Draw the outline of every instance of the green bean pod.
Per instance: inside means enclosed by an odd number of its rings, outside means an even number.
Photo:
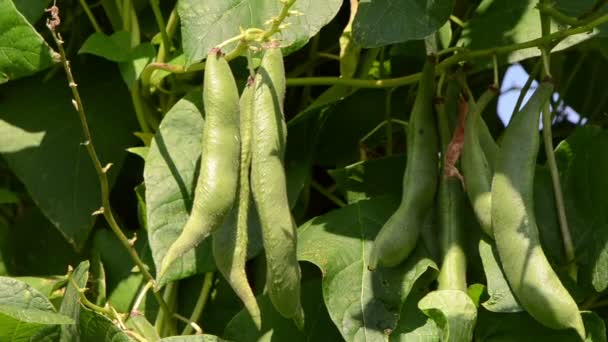
[[[245,269],[247,258],[248,236],[248,228],[247,224],[249,205],[251,197],[249,177],[249,173],[251,162],[251,128],[253,97],[253,85],[248,85],[242,93],[240,101],[240,135],[241,139],[239,189],[239,198],[236,210],[236,220],[226,220],[231,221],[213,234],[212,248],[216,266],[241,300],[257,328],[261,329],[261,313],[254,294],[248,282]]]
[[[498,148],[491,135],[481,115],[486,106],[496,96],[496,90],[490,89],[483,93],[475,105],[470,104],[469,111],[465,125],[465,140],[462,153],[462,168],[466,189],[467,195],[482,229],[488,236],[493,237],[491,221],[491,186],[494,169],[495,159],[498,152]]]
[[[535,219],[533,197],[534,176],[539,143],[539,114],[542,108],[553,92],[553,85],[548,82],[543,82],[528,102],[512,120],[505,131],[498,157],[492,184],[492,226],[497,248],[504,273],[516,298],[524,309],[534,318],[542,324],[553,329],[574,329],[585,340],[585,328],[577,305],[552,268],[543,251],[539,239],[539,234]]]
[[[434,75],[435,65],[433,61],[427,61],[423,69],[416,98],[409,121],[407,139],[408,146],[406,167],[403,179],[403,190],[401,202],[398,208],[383,226],[376,237],[370,255],[368,269],[373,270],[380,264],[389,267],[395,266],[405,260],[415,247],[427,214],[433,205],[437,185],[438,167],[438,151],[437,132],[433,110],[434,84]]]
[[[286,141],[286,126],[283,113],[283,102],[285,94],[285,72],[281,50],[277,47],[269,47],[263,57],[255,79],[255,96],[253,110],[251,180],[253,196],[260,218],[263,242],[267,264],[267,276],[266,287],[273,305],[282,316],[293,319],[299,327],[303,327],[303,312],[300,301],[300,287],[301,273],[296,254],[297,240],[296,227],[291,215],[287,195],[285,170],[283,163]]]
[[[160,279],[175,260],[198,245],[202,241],[221,226],[231,209],[235,201],[239,176],[240,143],[239,134],[239,94],[232,72],[227,62],[219,50],[213,50],[208,56],[204,75],[203,100],[206,113],[202,139],[200,171],[196,186],[191,213],[181,233],[177,239],[170,247],[163,260],[158,278]]]

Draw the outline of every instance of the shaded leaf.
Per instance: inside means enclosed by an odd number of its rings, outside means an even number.
[[[538,2],[526,0],[501,1],[489,0],[483,0],[463,30],[462,36],[456,45],[474,49],[494,48],[498,46],[508,45],[533,40],[541,37],[541,29],[539,12],[536,6]],[[498,61],[506,63],[513,63],[528,58],[540,55],[540,50],[535,47],[516,51],[500,56]],[[593,34],[584,33],[570,36],[562,41],[551,51],[559,51],[593,37]],[[557,31],[560,27],[552,21],[552,32]]]
[[[68,243],[61,234],[40,211],[37,207],[24,208],[23,213],[12,226],[5,227],[0,224],[0,252],[10,275],[31,275],[40,276],[62,274],[66,272],[68,265],[75,265],[82,259],[74,250],[73,246]]]
[[[343,191],[350,204],[359,200],[390,194],[397,197],[401,196],[403,173],[405,166],[406,158],[402,155],[396,155],[367,161],[358,162],[339,169],[329,170],[329,173],[335,181],[339,190]]]
[[[262,316],[262,329],[258,331],[246,310],[240,311],[227,325],[224,335],[228,340],[239,341],[291,341],[336,341],[341,339],[339,333],[331,322],[324,304],[321,292],[321,284],[319,280],[313,280],[303,283],[302,288],[302,302],[306,317],[305,326],[302,331],[298,330],[292,320],[282,317],[274,308],[268,296],[262,295],[257,297]]]
[[[480,308],[475,333],[475,340],[485,342],[505,342],[509,341],[528,342],[546,341],[559,342],[577,342],[581,340],[573,329],[564,330],[554,330],[543,326],[525,312],[517,313],[493,313]],[[606,329],[603,320],[594,313],[590,312],[583,312],[581,313],[587,334],[586,342],[606,342]]]
[[[16,7],[19,11],[32,25],[43,16],[44,10],[48,7],[52,0],[13,0]]]
[[[99,182],[92,163],[85,149],[78,115],[71,102],[72,95],[64,75],[60,73],[46,83],[41,75],[9,83],[0,87],[0,120],[18,128],[16,137],[25,138],[19,145],[32,147],[17,152],[2,154],[9,166],[25,185],[32,198],[50,220],[77,250],[81,249],[92,228],[95,218],[91,214],[101,206]],[[75,60],[72,66],[83,101],[95,147],[103,165],[109,162],[113,165],[108,174],[111,186],[123,163],[127,147],[132,146],[134,138],[130,133],[135,125],[135,117],[127,90],[122,84],[115,67],[98,59],[87,58],[86,68]],[[13,132],[1,124],[2,132],[1,137],[13,137]],[[36,135],[22,135],[19,130],[30,132],[44,132],[44,139]],[[111,94],[111,101],[106,97],[99,94]],[[22,99],[36,99],[27,102]]]
[[[422,39],[437,31],[448,19],[452,12],[453,0],[441,1],[419,0],[393,0],[389,1],[369,0],[361,0],[353,25],[353,37],[356,43],[367,48],[376,47],[413,40]]]
[[[367,271],[367,261],[373,240],[380,228],[397,206],[397,200],[383,198],[362,200],[309,221],[299,229],[298,258],[313,263],[319,267],[323,273],[323,296],[330,315],[334,323],[339,328],[343,338],[349,341],[364,338],[369,341],[385,340],[385,333],[392,331],[396,328],[403,303],[413,287],[416,280],[431,269],[436,270],[434,262],[426,257],[424,252],[420,247],[401,265],[388,269],[381,268],[373,272]]]
[[[14,204],[19,202],[19,199],[15,193],[7,189],[1,188],[0,189],[0,204]]]
[[[215,46],[224,41],[240,34],[239,27],[248,28],[252,27],[263,28],[269,27],[264,23],[278,15],[282,7],[282,2],[274,0],[233,0],[201,2],[197,0],[179,0],[178,5],[178,11],[182,24],[182,42],[186,59],[186,65],[190,65],[205,58],[208,52]],[[306,44],[309,38],[313,36],[334,17],[342,4],[341,0],[298,0],[291,9],[302,13],[302,16],[289,16],[286,20],[290,25],[274,36],[290,51],[294,51]],[[230,51],[235,45],[230,44],[224,51]]]
[[[583,279],[592,285],[597,292],[601,292],[608,287],[608,213],[605,209],[605,204],[608,200],[606,190],[608,186],[608,179],[605,175],[608,171],[608,156],[605,152],[608,147],[608,132],[592,125],[579,128],[563,142],[559,144],[555,151],[562,181],[566,211],[579,265],[579,280]]]
[[[17,9],[11,0],[0,0],[0,37],[0,84],[23,77],[30,75],[38,71],[48,67],[53,63],[53,54],[55,54],[50,47],[46,44],[44,40]]]

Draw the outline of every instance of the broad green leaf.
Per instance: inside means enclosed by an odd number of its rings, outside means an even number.
[[[398,203],[391,199],[378,198],[369,200],[363,200],[313,219],[299,228],[298,259],[311,262],[320,268],[323,274],[323,296],[331,318],[347,341],[363,339],[367,341],[382,341],[386,339],[385,332],[394,330],[397,325],[402,306],[417,279],[430,270],[437,270],[434,262],[425,256],[423,249],[419,248],[403,263],[396,267],[388,269],[381,268],[373,272],[367,270],[367,261],[373,240],[378,231],[395,209]]]
[[[376,47],[413,40],[425,38],[439,29],[448,19],[452,12],[453,0],[436,1],[426,0],[393,0],[389,1],[371,0],[361,0],[353,25],[353,37],[356,43],[367,48]]]
[[[474,49],[494,48],[500,46],[526,42],[541,37],[540,15],[536,6],[538,1],[522,0],[503,1],[493,0],[483,0],[474,13],[462,32],[462,36],[456,45]],[[540,55],[540,50],[535,47],[516,51],[499,57],[499,61],[506,63],[513,63],[528,58]],[[598,31],[590,34],[586,33],[570,36],[557,45],[552,51],[558,51],[579,43],[594,36]],[[552,21],[552,32],[556,31],[561,27]],[[487,65],[492,65],[490,60]]]
[[[436,342],[440,340],[441,330],[433,320],[425,315],[418,307],[418,303],[428,292],[428,288],[431,282],[435,279],[436,274],[427,273],[416,280],[414,286],[407,297],[402,307],[399,320],[397,326],[392,332],[389,337],[389,342]]]
[[[5,341],[27,341],[41,329],[58,325],[74,324],[74,320],[67,316],[57,313],[51,302],[42,294],[27,284],[16,279],[5,277],[0,277],[0,340]]]
[[[144,169],[144,176],[146,191],[148,234],[155,264],[159,267],[170,245],[177,239],[189,215],[200,160],[203,119],[202,97],[200,91],[194,91],[181,100],[166,114],[150,147]],[[162,280],[161,287],[168,281],[184,278],[195,274],[213,270],[215,266],[211,252],[211,240],[207,239],[194,249],[180,257]],[[261,249],[260,225],[250,211],[250,243],[248,251],[250,257],[256,255]]]
[[[384,129],[380,129],[360,147],[360,141],[386,119],[384,106],[378,106],[378,103],[385,103],[387,92],[383,90],[359,90],[355,96],[350,96],[339,102],[327,112],[328,117],[320,133],[319,140],[319,147],[316,153],[317,162],[322,165],[327,165],[333,167],[341,167],[360,160],[362,147],[367,152],[371,148],[384,142],[386,138]],[[392,96],[391,110],[395,119],[404,115],[405,107],[402,102],[404,94],[404,90],[395,90]],[[395,134],[403,131],[402,126],[393,125],[393,130]]]
[[[355,202],[359,200],[390,194],[399,197],[402,191],[402,182],[406,159],[404,155],[396,155],[367,161],[358,162],[339,169],[329,170],[329,173],[337,184],[338,189],[345,193],[349,203]]]
[[[601,292],[608,287],[608,212],[604,209],[607,198],[608,179],[605,175],[608,171],[608,156],[605,152],[608,147],[608,132],[592,125],[579,128],[556,148],[556,157],[558,161],[564,194],[564,199],[569,226],[574,243],[579,267],[579,279],[591,284],[597,292]]]
[[[14,3],[19,12],[33,25],[38,20],[42,17],[45,12],[44,10],[51,4],[51,0],[13,0]]]
[[[79,320],[79,340],[68,340],[71,341],[88,341],[111,342],[131,342],[136,341],[129,337],[126,333],[119,329],[111,320],[106,317],[88,309],[87,307],[81,306]]]
[[[25,149],[39,147],[43,140],[46,133],[46,131],[30,132],[1,119],[2,113],[0,113],[0,153],[9,153],[18,152]]]
[[[214,335],[204,334],[203,335],[195,336],[177,336],[167,337],[160,340],[160,342],[229,342]]]
[[[19,199],[15,193],[7,189],[1,188],[0,189],[0,204],[14,204],[19,202]]]
[[[439,290],[428,293],[418,304],[419,308],[428,316],[433,319],[442,330],[441,341],[457,342],[462,341],[472,341],[473,333],[477,317],[477,310],[473,302],[466,292],[458,290]]]
[[[494,242],[484,236],[479,243],[479,251],[487,281],[487,291],[490,298],[482,304],[487,310],[495,312],[518,312],[523,311],[514,296],[505,278],[502,270],[498,262],[498,256]]]
[[[87,261],[82,261],[71,275],[72,281],[68,282],[64,296],[61,304],[60,311],[63,314],[73,318],[77,321],[80,319],[79,325],[65,326],[61,326],[61,342],[68,341],[79,341],[81,330],[82,319],[81,314],[82,308],[80,303],[81,289],[85,289],[88,281],[88,274],[90,263]]]
[[[46,44],[44,40],[28,22],[24,16],[19,12],[11,0],[0,0],[0,37],[0,84],[23,77],[30,75],[38,71],[48,67],[54,62],[54,59],[57,54]]]
[[[114,33],[110,36],[97,32],[88,37],[78,52],[83,53],[92,54],[109,60],[115,62],[124,62],[130,59],[132,50],[130,33],[125,31],[120,31]]]
[[[125,323],[126,327],[135,331],[149,342],[155,342],[160,341],[160,337],[154,326],[147,320],[145,316],[140,313],[136,312],[131,312],[129,319]]]
[[[275,0],[231,0],[202,2],[198,0],[178,0],[178,11],[182,25],[182,42],[187,66],[203,59],[211,49],[224,41],[240,34],[239,28],[268,28],[267,21],[278,15],[282,7],[281,1]],[[274,37],[280,40],[282,46],[287,47],[289,51],[294,51],[306,44],[310,38],[318,33],[320,29],[332,20],[343,2],[339,0],[297,0],[291,9],[303,13],[299,16],[291,15],[284,22],[289,25]],[[228,51],[236,45],[232,44],[224,50]]]
[[[12,170],[25,185],[33,200],[70,243],[78,250],[82,248],[92,228],[95,218],[91,214],[101,207],[100,185],[91,160],[83,144],[83,137],[78,115],[71,102],[72,96],[63,73],[59,73],[46,83],[41,75],[9,83],[0,87],[3,96],[0,100],[0,119],[13,127],[30,132],[44,132],[44,138],[38,143],[40,137],[30,136],[20,144],[34,146],[14,153],[4,153],[3,156]],[[132,146],[134,138],[131,133],[136,123],[127,89],[123,86],[115,66],[95,58],[87,58],[86,67],[73,60],[72,67],[82,97],[95,147],[103,165],[112,163],[108,175],[111,186],[121,168],[126,153],[125,148]],[[2,126],[0,137],[12,137],[14,132]],[[16,137],[26,138],[17,130]],[[36,99],[27,101],[23,99]]]
[[[58,314],[53,306],[45,296],[27,284],[16,279],[5,277],[0,277],[0,313],[4,316],[2,320],[5,325],[8,317],[19,322],[51,325],[60,324],[58,325],[74,324],[73,320],[62,312],[62,314]]]
[[[80,49],[79,53],[93,54],[114,62],[118,62],[120,67],[121,74],[129,89],[139,77],[145,67],[154,57],[156,52],[152,44],[148,43],[143,43],[133,47],[131,45],[131,33],[124,31],[118,31],[109,36],[102,33],[94,33],[88,38]]]
[[[47,277],[14,277],[13,279],[23,282],[35,289],[48,298],[56,289],[66,283],[66,280],[64,276],[51,276]]]
[[[83,258],[74,251],[73,246],[68,243],[60,233],[36,207],[24,208],[23,213],[12,226],[5,227],[0,224],[0,253],[10,275],[33,276],[41,276],[63,274],[67,271],[67,265],[76,265]]]
[[[283,317],[276,311],[267,295],[262,295],[257,297],[262,316],[262,328],[258,331],[246,310],[241,311],[228,323],[223,337],[229,340],[242,342],[269,341],[290,341],[294,342],[315,341],[340,341],[340,335],[331,321],[327,313],[321,292],[321,282],[315,279],[304,283],[302,287],[302,302],[306,317],[305,326],[302,331],[298,330],[293,321]]]
[[[475,341],[486,342],[508,342],[512,341],[523,342],[536,342],[540,341],[563,342],[579,342],[580,338],[574,330],[555,330],[545,327],[536,321],[525,312],[517,313],[493,313],[480,308],[478,319],[475,331]],[[606,328],[604,322],[596,313],[590,312],[581,312],[587,335],[586,342],[606,342]]]
[[[243,303],[231,287],[221,275],[216,273],[215,280],[214,295],[209,297],[202,314],[200,321],[203,325],[206,333],[222,336],[227,325],[233,317],[243,310]],[[189,293],[198,293],[204,280],[204,275],[198,275],[180,281],[180,290]],[[181,296],[179,306],[180,312],[192,312],[195,304],[191,299]],[[256,285],[254,279],[250,278],[251,286]],[[252,270],[256,267],[251,264],[249,270]],[[260,292],[253,288],[255,294]],[[265,284],[259,284],[262,288]],[[263,266],[265,271],[265,263]]]

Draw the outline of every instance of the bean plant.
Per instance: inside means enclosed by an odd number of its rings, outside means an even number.
[[[0,0],[0,341],[443,341],[606,341],[608,312],[608,156],[608,94],[602,83],[608,69],[608,1],[598,0],[402,0],[398,1],[344,0]],[[520,70],[518,83],[510,84],[514,70]]]

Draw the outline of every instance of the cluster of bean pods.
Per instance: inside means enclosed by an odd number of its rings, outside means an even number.
[[[196,186],[191,213],[180,235],[170,247],[164,258],[157,278],[161,278],[177,259],[212,235],[213,254],[219,270],[243,302],[254,323],[261,328],[260,310],[245,273],[248,239],[247,220],[250,202],[254,203],[260,220],[267,267],[266,289],[274,306],[282,316],[293,319],[299,327],[303,327],[304,316],[300,301],[300,287],[301,273],[296,254],[297,233],[288,204],[284,166],[284,158],[286,142],[286,128],[283,111],[283,101],[286,89],[283,57],[280,48],[274,44],[269,44],[265,49],[261,64],[239,97],[237,86],[232,71],[220,50],[214,49],[208,55],[204,74],[203,99],[205,110],[205,120],[202,139],[202,151],[199,176]]]
[[[404,261],[416,246],[424,221],[436,202],[438,219],[441,231],[443,259],[438,281],[440,290],[466,290],[466,256],[461,242],[463,236],[462,207],[466,200],[465,192],[484,233],[494,240],[504,275],[515,297],[523,309],[541,324],[554,329],[574,329],[581,338],[585,340],[585,330],[578,306],[561,282],[543,252],[534,213],[533,191],[535,167],[539,146],[539,115],[553,92],[553,85],[550,80],[543,81],[526,104],[513,118],[505,130],[500,147],[494,140],[480,114],[495,95],[496,89],[491,87],[476,101],[464,102],[459,93],[450,101],[460,101],[461,125],[450,139],[455,141],[460,129],[462,157],[461,168],[464,176],[461,183],[451,172],[453,156],[444,130],[439,135],[433,109],[435,80],[434,62],[431,57],[423,69],[407,132],[407,162],[403,180],[403,193],[400,206],[382,227],[375,239],[367,267],[372,270],[379,266],[392,267]],[[438,154],[443,156],[443,172],[439,172]],[[438,142],[441,135],[441,149]],[[445,107],[450,99],[448,94]]]

